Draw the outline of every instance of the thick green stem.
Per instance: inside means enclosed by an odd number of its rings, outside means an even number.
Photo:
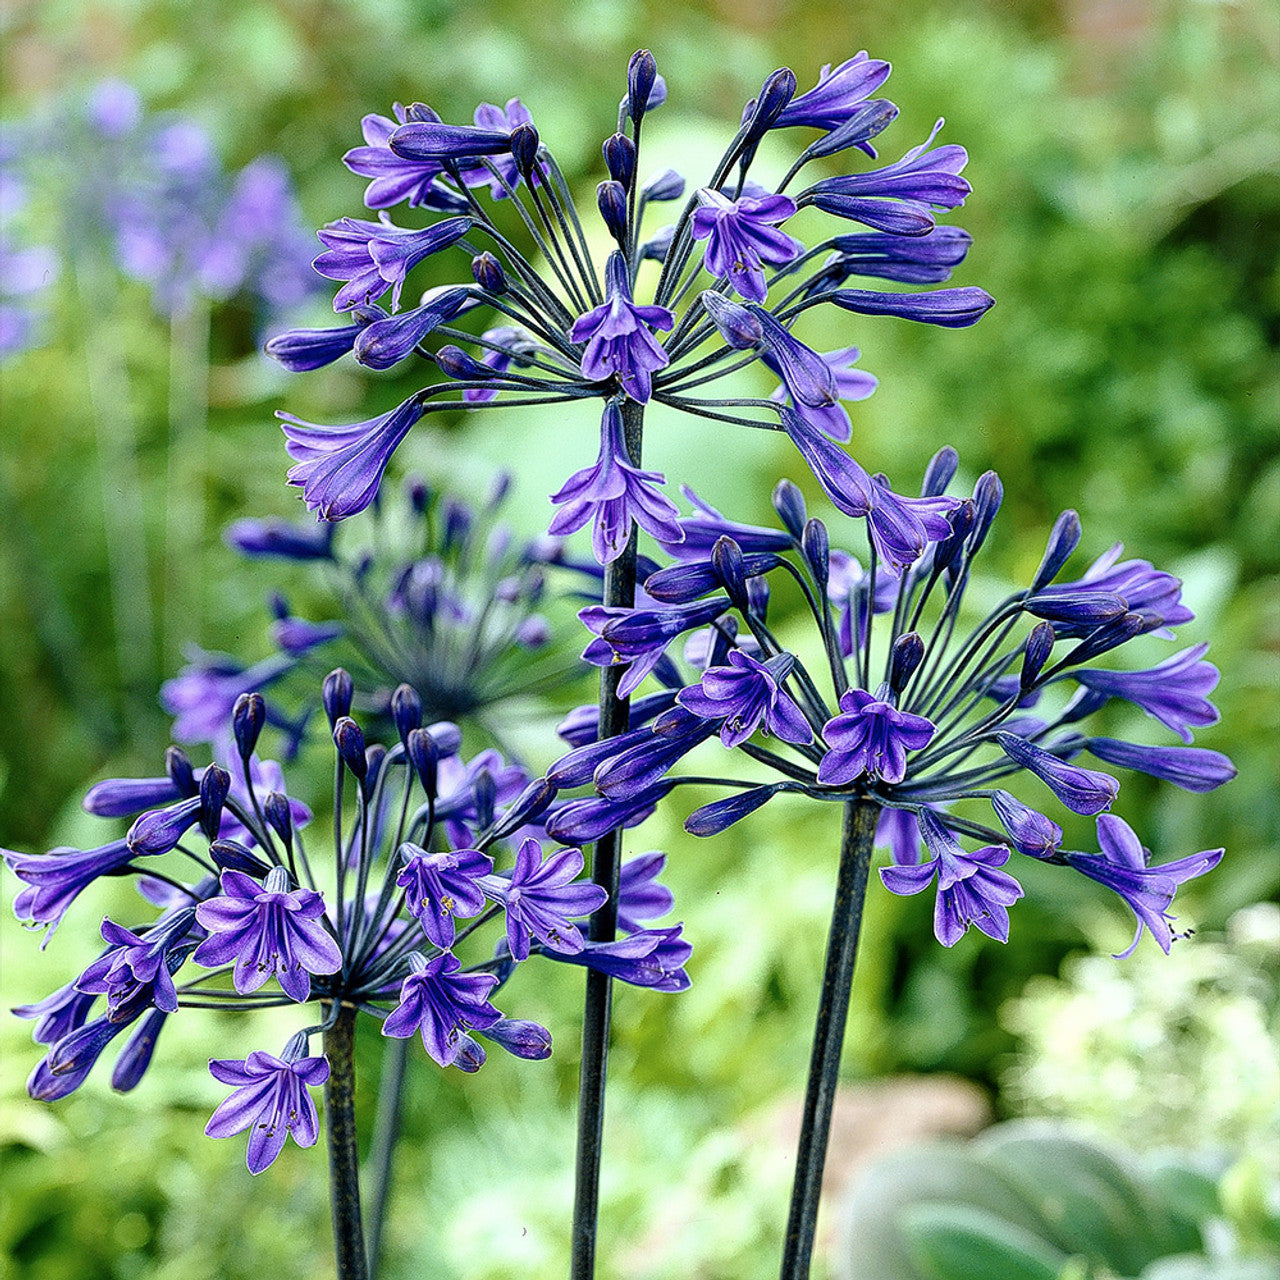
[[[342,1006],[334,1023],[324,1034],[324,1051],[330,1065],[330,1074],[325,1086],[325,1107],[330,1171],[331,1201],[337,1274],[338,1280],[367,1280],[368,1272],[362,1226],[358,1172],[358,1155],[355,1119],[354,1035],[357,1010],[350,1006]]]
[[[611,978],[588,968],[586,979],[575,1176],[575,1196],[571,1251],[571,1280],[590,1280],[594,1275],[605,1094],[611,1013]],[[595,846],[591,879],[606,889],[610,897],[592,918],[588,935],[592,941],[611,941],[615,937],[621,841],[621,829],[600,837]],[[634,526],[625,552],[607,567],[604,580],[603,604],[629,607],[635,602],[637,535]],[[621,734],[628,728],[629,700],[617,697],[622,670],[609,666],[601,674],[599,733],[601,740]],[[644,406],[628,399],[622,405],[624,438],[633,465],[640,465]]]
[[[822,1181],[838,1077],[857,947],[879,809],[875,804],[863,798],[846,803],[835,897],[813,1045],[781,1271],[781,1280],[808,1280]]]

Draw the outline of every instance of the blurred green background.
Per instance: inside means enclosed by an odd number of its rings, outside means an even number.
[[[973,195],[950,221],[971,230],[975,244],[955,283],[983,285],[999,302],[975,329],[956,333],[891,321],[832,327],[826,347],[858,343],[881,388],[853,411],[857,457],[910,487],[939,443],[958,447],[965,479],[996,466],[1007,492],[987,571],[1026,576],[1059,509],[1079,509],[1089,557],[1114,543],[1181,575],[1196,616],[1179,641],[1212,640],[1222,720],[1196,740],[1233,756],[1241,776],[1205,798],[1127,777],[1118,807],[1161,859],[1226,844],[1223,866],[1179,898],[1182,919],[1208,934],[1280,887],[1280,802],[1275,781],[1280,653],[1280,268],[1280,13],[1273,4],[1123,0],[899,5],[796,2],[456,4],[443,0],[295,0],[291,3],[44,0],[5,6],[2,119],[82,104],[100,77],[128,79],[153,110],[182,112],[206,125],[229,168],[271,151],[291,167],[308,227],[361,211],[362,182],[340,166],[365,113],[420,99],[459,122],[480,102],[520,96],[588,204],[634,48],[654,50],[671,98],[646,128],[646,166],[701,173],[770,69],[792,65],[801,85],[863,47],[895,64],[886,92],[903,108],[886,155],[922,140],[938,114],[969,152]],[[65,274],[43,297],[45,343],[0,365],[0,844],[26,850],[107,839],[77,805],[97,777],[154,772],[168,735],[155,693],[192,641],[251,660],[268,652],[262,598],[276,584],[305,599],[306,574],[266,574],[223,548],[220,528],[235,515],[300,514],[273,409],[331,422],[371,416],[412,390],[410,375],[367,375],[349,364],[294,380],[260,358],[253,317],[233,301],[211,311],[207,436],[170,455],[170,410],[187,351],[138,285],[121,283],[90,307]],[[620,992],[606,1156],[603,1276],[743,1280],[773,1274],[792,1155],[777,1126],[802,1087],[834,864],[834,812],[801,813],[778,804],[712,843],[685,838],[676,807],[652,820],[631,847],[663,847],[694,952],[687,996]],[[52,1108],[26,1102],[22,1082],[37,1056],[24,1022],[0,1023],[0,1277],[323,1277],[329,1265],[323,1154],[290,1151],[263,1177],[248,1178],[240,1142],[210,1143],[199,1131],[220,1094],[203,1065],[287,1035],[221,1015],[177,1019],[142,1087],[119,1097],[100,1078]],[[388,1274],[471,1278],[563,1275],[576,1062],[578,974],[513,982],[510,1006],[553,1027],[558,1051],[545,1065],[494,1057],[478,1078],[415,1067],[387,1243]],[[872,892],[844,1066],[850,1081],[903,1072],[955,1072],[991,1090],[997,1112],[1048,1103],[998,1082],[1035,1037],[999,1009],[1074,953],[1117,950],[1129,940],[1120,904],[1034,866],[1006,948],[975,935],[946,952],[931,938],[929,902]],[[415,432],[396,460],[441,484],[478,485],[509,464],[530,532],[547,519],[545,496],[563,479],[562,432],[587,459],[595,418],[558,410],[440,422]],[[777,476],[800,478],[794,453],[763,433],[732,437],[653,413],[645,460],[743,518],[763,518]],[[102,387],[90,388],[91,350],[112,352],[136,435],[137,488],[126,509],[151,571],[122,602],[105,551]],[[3,912],[3,1004],[33,1000],[72,976],[95,951],[90,923],[127,893],[107,887],[85,899],[46,953]],[[1146,1057],[1154,1098],[1192,1068]],[[361,1103],[373,1102],[379,1044],[361,1045]],[[141,648],[118,625],[145,605],[158,625]],[[1236,1119],[1191,1141],[1245,1144]],[[1274,968],[1257,1005],[1274,1032]],[[183,531],[183,556],[164,553],[173,529]]]

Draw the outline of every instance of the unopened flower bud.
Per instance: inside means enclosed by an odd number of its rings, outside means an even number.
[[[344,669],[338,668],[326,675],[322,690],[322,703],[332,730],[339,719],[348,715],[351,708],[354,690],[351,675]]]

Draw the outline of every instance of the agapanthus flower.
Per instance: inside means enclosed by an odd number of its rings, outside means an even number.
[[[332,726],[337,760],[334,843],[326,856],[313,833],[304,849],[300,828],[311,812],[286,794],[283,773],[253,755],[268,720],[260,694],[246,692],[236,701],[223,736],[238,754],[239,785],[217,763],[195,768],[180,749],[170,748],[165,777],[98,783],[86,805],[91,811],[134,819],[127,836],[91,851],[4,855],[25,886],[14,901],[19,916],[56,925],[83,891],[103,877],[134,876],[141,896],[159,912],[149,924],[101,922],[102,951],[73,982],[16,1012],[36,1021],[35,1038],[48,1049],[28,1081],[32,1097],[53,1101],[78,1089],[113,1040],[131,1031],[111,1078],[117,1088],[133,1088],[145,1073],[165,1019],[209,1007],[230,1011],[319,1004],[320,1020],[295,1034],[279,1058],[262,1050],[210,1063],[212,1075],[235,1090],[216,1110],[205,1131],[220,1138],[250,1129],[248,1168],[258,1173],[277,1157],[289,1132],[302,1147],[316,1141],[316,1111],[307,1089],[325,1082],[331,1063],[310,1053],[311,1040],[357,1010],[391,1037],[418,1034],[435,1062],[474,1071],[485,1057],[470,1033],[484,1034],[519,1058],[545,1058],[551,1033],[528,1020],[506,1018],[494,1000],[517,964],[586,948],[581,927],[607,894],[581,877],[583,858],[578,848],[544,849],[555,792],[491,750],[463,760],[457,726],[421,723],[422,703],[406,685],[391,696],[392,744],[369,741],[349,714],[355,694],[350,674],[337,669],[326,680],[322,700]],[[666,991],[688,985],[681,966],[689,951],[677,928],[642,937],[619,977]],[[655,881],[662,855],[649,854],[628,879],[624,908],[634,920],[649,920],[670,907],[670,894]],[[464,930],[455,928],[456,917],[478,918]],[[487,945],[471,934],[492,925]]]
[[[856,275],[927,287],[944,283],[964,258],[970,237],[936,221],[968,195],[963,147],[929,138],[896,161],[876,166],[873,142],[898,115],[894,103],[870,97],[888,77],[888,64],[859,55],[825,71],[815,87],[797,96],[795,75],[783,68],[768,77],[719,161],[699,185],[665,168],[646,178],[641,168],[643,116],[666,100],[666,87],[647,51],[630,60],[653,88],[643,105],[632,101],[631,71],[616,130],[601,147],[608,173],[596,190],[596,210],[614,246],[603,263],[597,262],[559,165],[520,98],[478,106],[472,124],[449,124],[422,103],[363,118],[364,144],[343,157],[349,169],[368,180],[364,203],[384,212],[399,204],[437,216],[409,225],[385,212],[377,220],[344,217],[323,228],[317,268],[340,283],[335,309],[369,306],[390,291],[392,314],[323,333],[280,336],[271,350],[292,369],[314,366],[350,349],[361,362],[383,369],[416,355],[443,376],[415,393],[416,416],[445,409],[602,399],[632,419],[651,401],[705,418],[785,429],[784,405],[742,397],[701,398],[700,389],[761,358],[780,372],[794,411],[833,440],[848,441],[853,427],[841,402],[866,398],[876,387],[873,375],[848,371],[852,347],[828,363],[798,333],[812,308],[897,316],[950,327],[973,324],[992,302],[979,288],[890,293],[844,287]],[[596,469],[581,469],[556,493],[558,529],[575,529],[595,517],[593,547],[602,563],[616,558],[634,524],[662,540],[670,536],[671,511],[634,447],[629,457],[613,445],[610,428]],[[369,505],[387,461],[412,424],[397,418],[397,428],[368,443],[369,467],[293,469],[310,506],[337,520]],[[400,296],[421,260],[456,261],[460,251],[469,259],[424,305],[399,312]],[[767,175],[758,154],[765,134],[818,129],[820,138],[799,141],[789,170]],[[445,299],[492,308],[502,319],[479,337],[452,326]],[[808,246],[790,232],[793,214],[806,207],[835,217],[829,238]],[[788,192],[811,161],[834,158],[842,171]],[[644,221],[660,201],[685,200],[674,222],[656,230]],[[516,207],[531,244],[517,237],[485,198]],[[662,264],[653,292],[641,297],[639,267],[649,259]],[[336,450],[369,436],[371,425],[333,432]],[[862,222],[870,232],[845,231],[846,218]]]
[[[362,692],[362,711],[390,720],[392,692],[402,683],[414,688],[427,721],[476,726],[491,738],[568,675],[554,639],[569,621],[557,599],[561,588],[599,593],[599,568],[590,563],[585,574],[555,540],[520,541],[504,519],[510,477],[500,473],[488,494],[475,502],[411,477],[397,502],[385,502],[376,510],[376,534],[327,522],[290,523],[277,519],[240,519],[226,529],[226,542],[248,558],[314,566],[315,585],[328,594],[319,617],[301,616],[281,592],[272,593],[267,633],[277,652],[249,666],[226,656],[201,654],[163,689],[162,702],[177,717],[173,733],[184,742],[215,741],[223,733],[235,698],[252,687],[263,691],[268,723],[284,731],[290,748],[322,722],[315,693],[324,674],[338,663],[353,672]]]
[[[929,464],[919,497],[896,494],[885,477],[868,477],[855,465],[839,508],[865,521],[865,550],[833,549],[825,523],[809,517],[798,489],[784,481],[773,494],[782,527],[772,532],[736,523],[701,502],[684,521],[686,540],[670,545],[680,560],[649,575],[644,586],[660,603],[582,611],[583,622],[597,635],[583,656],[597,665],[627,664],[622,683],[634,690],[651,676],[677,704],[620,737],[596,742],[585,717],[571,716],[575,748],[548,772],[563,789],[590,782],[603,799],[569,801],[549,822],[562,839],[604,804],[621,813],[683,782],[675,766],[711,736],[690,731],[690,713],[721,733],[721,742],[764,769],[764,776],[711,778],[702,770],[690,781],[731,787],[731,794],[695,809],[685,826],[700,837],[719,833],[780,796],[795,795],[878,808],[880,837],[894,855],[883,882],[895,892],[914,893],[937,881],[936,933],[952,946],[971,924],[1001,941],[1008,939],[1009,908],[1023,893],[1008,865],[1017,855],[1079,871],[1119,891],[1162,944],[1168,944],[1167,907],[1177,884],[1212,868],[1220,853],[1196,855],[1148,871],[1133,833],[1107,813],[1122,791],[1115,776],[1078,761],[1086,753],[1199,792],[1223,784],[1235,773],[1225,755],[1201,747],[1151,745],[1089,735],[1087,721],[1111,696],[1127,697],[1184,737],[1218,716],[1205,697],[1218,677],[1199,644],[1152,668],[1126,671],[1112,656],[1137,636],[1160,635],[1190,618],[1176,579],[1139,560],[1114,568],[1114,554],[1074,583],[1054,587],[1081,537],[1073,511],[1059,518],[1033,581],[970,622],[965,611],[967,585],[1002,502],[996,475],[982,475],[970,496],[947,496],[959,460],[945,448]],[[768,623],[768,580],[784,573],[802,584],[818,636],[810,654],[783,646]],[[1062,851],[1063,828],[1031,798],[1036,788],[1076,813],[1099,815],[1100,856]],[[672,640],[697,629],[685,653],[699,659],[691,675],[667,652]],[[785,704],[795,732],[778,733],[767,712]],[[894,538],[877,525],[877,510],[894,512]],[[1010,790],[1019,774],[1027,780],[1027,799]]]

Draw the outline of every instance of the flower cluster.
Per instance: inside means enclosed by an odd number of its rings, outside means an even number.
[[[1003,496],[995,473],[982,475],[969,497],[947,496],[958,458],[946,447],[931,462],[919,496],[902,496],[846,458],[829,475],[841,509],[865,521],[866,558],[832,547],[823,521],[808,517],[800,490],[784,480],[773,493],[780,529],[736,524],[691,494],[696,510],[681,521],[685,537],[667,546],[680,559],[664,568],[651,565],[635,608],[588,607],[579,615],[595,637],[583,657],[597,666],[624,665],[623,691],[636,688],[650,672],[662,688],[637,700],[630,733],[598,743],[592,709],[578,709],[560,730],[574,748],[548,774],[562,788],[593,782],[598,795],[575,805],[611,822],[672,789],[671,766],[711,735],[774,772],[776,780],[706,779],[735,789],[732,795],[695,809],[685,827],[701,837],[720,832],[784,791],[837,802],[863,798],[880,808],[880,834],[893,853],[882,880],[893,893],[912,894],[937,884],[936,936],[953,945],[971,924],[1003,942],[1009,935],[1008,909],[1023,893],[1006,867],[1013,853],[1069,868],[1119,893],[1138,919],[1167,951],[1173,936],[1168,909],[1177,885],[1216,866],[1220,848],[1153,865],[1135,833],[1109,810],[1120,788],[1111,773],[1078,762],[1083,754],[1203,793],[1235,776],[1226,756],[1193,745],[1151,746],[1090,733],[1084,724],[1112,698],[1131,703],[1190,744],[1194,731],[1219,717],[1207,697],[1219,678],[1201,643],[1142,670],[1096,665],[1141,636],[1172,637],[1172,628],[1191,619],[1177,579],[1112,547],[1075,579],[1058,581],[1082,534],[1074,511],[1059,517],[1032,582],[973,618],[965,594]],[[798,587],[818,629],[829,694],[801,656],[782,647],[767,623],[771,583],[781,577]],[[1067,810],[1096,817],[1098,853],[1066,851],[1060,825],[1004,788],[1018,774],[1032,774]],[[548,822],[555,834],[586,833],[569,804]],[[682,635],[695,678],[683,675],[668,650]]]
[[[597,187],[597,213],[612,245],[602,275],[561,171],[520,100],[477,108],[474,125],[448,124],[422,103],[364,118],[364,143],[343,157],[348,168],[368,180],[364,201],[378,218],[344,218],[321,229],[317,271],[340,284],[333,304],[349,321],[336,329],[294,331],[270,342],[267,350],[293,371],[311,370],[350,353],[367,368],[386,369],[414,355],[443,375],[393,410],[363,423],[326,429],[284,415],[289,452],[298,462],[288,476],[320,519],[339,520],[370,504],[392,454],[422,415],[438,410],[603,399],[599,457],[554,493],[556,533],[593,525],[593,550],[603,564],[622,554],[633,523],[663,541],[678,541],[682,527],[659,473],[645,470],[621,423],[625,407],[657,402],[711,419],[787,431],[806,456],[850,437],[851,423],[840,401],[870,395],[875,378],[851,369],[857,349],[818,354],[793,334],[797,321],[817,306],[959,328],[974,323],[992,303],[985,291],[971,287],[905,291],[846,287],[855,276],[907,286],[942,285],[965,256],[971,238],[959,228],[936,225],[936,213],[960,206],[968,192],[963,147],[926,141],[879,168],[873,141],[899,114],[893,102],[873,96],[889,77],[889,65],[862,53],[823,73],[815,87],[798,94],[795,74],[784,67],[767,78],[711,175],[687,196],[685,178],[667,168],[643,176],[640,166],[642,122],[667,96],[651,53],[633,55],[615,132],[602,143],[608,177]],[[409,270],[446,249],[469,255],[469,279],[429,289],[415,306],[399,309]],[[782,387],[774,399],[705,399],[698,389],[759,360],[780,376]],[[794,129],[817,131],[786,172],[764,186],[750,176],[765,135]],[[452,323],[476,306],[498,313],[499,323],[476,336]],[[829,228],[809,247],[794,235],[801,225],[821,226],[810,210],[862,229]],[[421,228],[394,224],[385,210],[400,204],[437,216]],[[673,223],[645,229],[651,208],[683,200]],[[504,230],[514,210],[532,248],[520,248]],[[643,267],[657,276],[648,301],[638,301]],[[801,172],[838,168],[787,194]]]
[[[312,564],[331,588],[333,616],[316,620],[294,614],[282,593],[272,593],[270,635],[276,652],[248,667],[234,657],[201,653],[161,690],[162,704],[176,717],[173,732],[179,742],[216,741],[226,734],[232,706],[241,694],[255,690],[265,695],[268,719],[296,745],[316,709],[314,692],[323,673],[337,663],[350,670],[363,697],[362,710],[386,720],[394,688],[407,683],[421,698],[425,719],[480,723],[491,740],[498,736],[501,707],[555,686],[570,674],[557,658],[552,621],[543,611],[547,565],[566,563],[559,547],[548,540],[522,545],[499,516],[509,486],[506,474],[499,476],[486,500],[476,506],[413,477],[406,485],[402,504],[379,504],[375,526],[366,542],[335,536],[335,525],[254,518],[239,519],[226,529],[226,543],[249,559]]]
[[[337,753],[332,891],[322,890],[303,840],[310,811],[285,795],[280,770],[254,755],[266,712],[259,694],[243,694],[232,712],[235,761],[195,769],[180,748],[169,749],[164,777],[102,781],[84,799],[90,813],[116,818],[136,815],[126,835],[91,850],[55,849],[42,856],[2,851],[23,886],[14,903],[18,917],[53,931],[84,889],[103,876],[136,875],[139,893],[160,912],[149,925],[127,928],[108,918],[100,926],[105,949],[78,978],[17,1014],[36,1021],[34,1039],[49,1048],[27,1083],[33,1098],[54,1101],[78,1088],[112,1040],[132,1030],[111,1077],[116,1089],[132,1089],[144,1075],[165,1022],[182,1008],[252,1009],[320,1001],[324,1020],[293,1035],[279,1057],[262,1051],[209,1063],[214,1077],[235,1089],[209,1120],[206,1132],[218,1138],[250,1129],[247,1166],[256,1174],[276,1158],[289,1132],[304,1147],[317,1138],[316,1110],[307,1088],[325,1082],[330,1064],[309,1052],[310,1036],[326,1031],[345,1006],[376,1017],[387,1037],[419,1036],[434,1061],[474,1072],[486,1060],[481,1038],[523,1058],[546,1058],[551,1034],[536,1023],[506,1017],[492,1001],[516,966],[535,954],[600,969],[628,982],[669,992],[684,989],[689,948],[678,926],[652,929],[642,923],[671,909],[671,895],[655,881],[665,859],[650,853],[629,863],[618,905],[627,935],[610,944],[586,941],[581,926],[605,899],[605,891],[579,877],[584,859],[576,847],[544,852],[544,816],[555,792],[490,750],[464,761],[457,728],[446,721],[422,727],[420,699],[405,685],[392,698],[399,739],[391,748],[367,744],[351,710],[352,678],[339,668],[325,682],[323,699]],[[469,956],[466,939],[489,922],[500,926],[496,944]],[[344,791],[354,791],[355,813],[344,823]]]
[[[135,89],[121,81],[105,81],[94,87],[78,110],[63,106],[50,117],[34,116],[6,131],[3,160],[5,170],[35,189],[49,189],[66,218],[65,253],[79,262],[98,249],[111,254],[124,274],[150,286],[156,311],[168,315],[185,310],[197,296],[217,302],[239,294],[249,298],[270,323],[315,293],[319,284],[309,266],[310,251],[288,172],[278,156],[259,156],[234,175],[224,171],[207,132],[191,118],[147,114]]]

